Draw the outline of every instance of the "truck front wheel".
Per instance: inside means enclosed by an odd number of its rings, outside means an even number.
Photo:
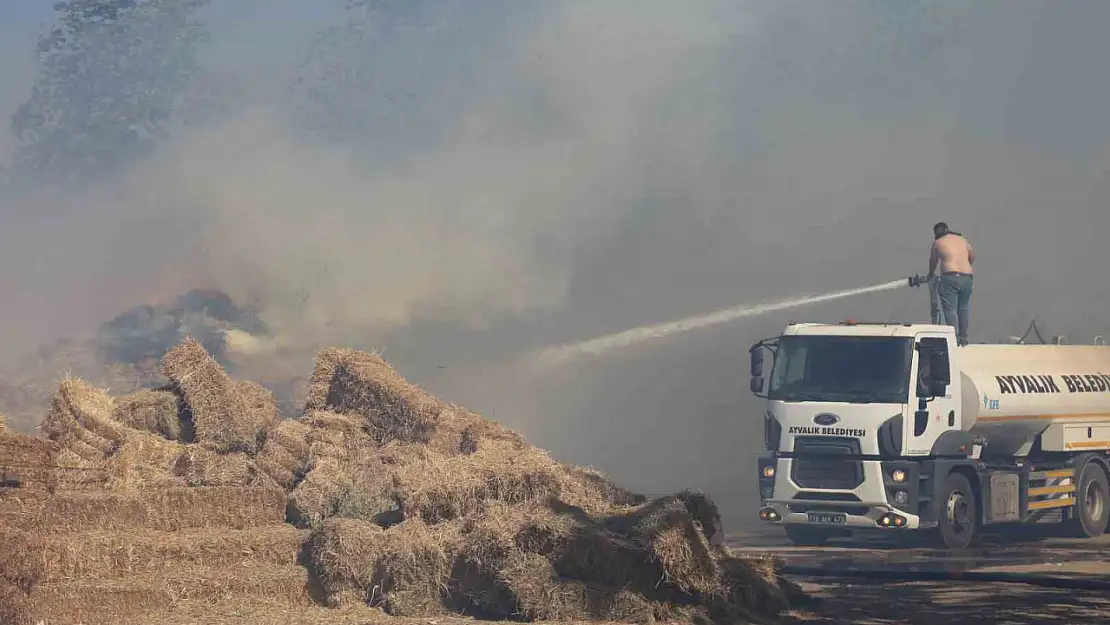
[[[801,546],[811,546],[813,547],[825,545],[830,537],[830,533],[826,530],[817,528],[795,525],[786,525],[785,530],[788,538],[794,545]]]
[[[939,532],[941,540],[946,548],[952,550],[962,550],[973,546],[979,538],[979,527],[978,506],[975,494],[967,477],[960,473],[954,472],[947,476],[942,496],[938,502],[941,507],[939,517]]]
[[[1079,475],[1076,492],[1076,502],[1074,508],[1074,517],[1069,521],[1070,533],[1078,537],[1087,538],[1098,537],[1106,531],[1110,512],[1110,489],[1106,473],[1097,462],[1088,461]]]

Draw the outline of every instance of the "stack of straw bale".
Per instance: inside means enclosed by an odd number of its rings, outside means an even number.
[[[287,609],[311,606],[308,571],[297,563],[305,535],[284,522],[285,495],[281,490],[258,488],[164,488],[127,493],[91,492],[24,493],[0,497],[0,548],[6,556],[0,562],[0,623],[22,625],[44,622],[61,625],[95,622],[105,625],[141,622],[175,622],[174,609],[179,601],[284,604]]]
[[[171,385],[116,398],[79,380],[63,380],[41,429],[50,437],[30,464],[103,472],[105,479],[96,489],[54,488],[0,496],[0,549],[20,556],[0,565],[0,623],[192,623],[199,614],[233,614],[247,622],[370,622],[382,614],[417,617],[460,615],[496,620],[657,621],[734,623],[769,620],[786,607],[794,587],[780,579],[775,562],[735,558],[724,545],[718,509],[704,493],[688,491],[650,501],[616,486],[595,470],[562,464],[514,433],[463,408],[442,402],[403,378],[377,354],[328,348],[319,353],[302,416],[281,421],[272,395],[259,385],[232,380],[196,341],[187,340],[166,354],[161,366]]]
[[[309,552],[328,605],[372,604],[394,615],[413,616],[460,613],[488,619],[539,620],[706,620],[732,622],[771,617],[786,607],[792,588],[780,579],[773,564],[737,559],[721,543],[722,527],[715,504],[702,493],[687,491],[651,501],[619,488],[594,471],[557,462],[513,432],[464,409],[440,401],[404,379],[376,354],[329,348],[320,352],[301,421],[309,426],[307,472],[290,497],[294,521],[313,530]]]

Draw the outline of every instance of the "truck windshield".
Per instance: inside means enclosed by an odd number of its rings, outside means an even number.
[[[780,338],[768,390],[768,399],[791,401],[818,401],[864,403],[903,403],[908,401],[909,372],[912,353],[912,340],[906,337],[817,336],[792,335]]]

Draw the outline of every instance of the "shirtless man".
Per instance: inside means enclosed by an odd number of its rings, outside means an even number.
[[[956,328],[958,345],[967,345],[969,317],[969,307],[973,284],[973,265],[975,258],[972,246],[961,234],[950,230],[945,222],[939,222],[933,227],[934,241],[931,247],[928,277],[932,280],[939,266],[940,276],[936,286],[945,323]]]

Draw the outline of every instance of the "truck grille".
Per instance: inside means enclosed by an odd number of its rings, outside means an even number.
[[[794,458],[792,465],[791,478],[799,486],[804,488],[821,489],[850,490],[859,486],[863,481],[863,472],[862,461],[858,459],[861,453],[859,440],[828,437],[799,437],[794,440]]]

